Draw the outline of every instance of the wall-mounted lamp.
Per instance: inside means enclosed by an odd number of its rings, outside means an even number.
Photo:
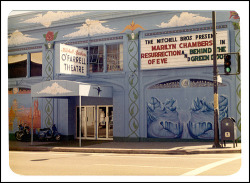
[[[47,47],[46,45],[47,49],[53,49],[54,45],[53,43],[48,42]]]
[[[135,35],[132,31],[131,35],[131,39],[134,40],[135,36]]]
[[[51,43],[48,43],[48,49],[51,49],[52,47]]]

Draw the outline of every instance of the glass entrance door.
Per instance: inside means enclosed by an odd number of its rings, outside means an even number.
[[[104,106],[82,106],[81,109],[81,138],[84,139],[98,139],[102,140],[107,139],[109,140],[113,138],[113,106],[106,105]],[[80,123],[79,122],[79,113],[80,115],[79,107],[77,107],[77,121],[76,130],[77,138],[79,138]]]
[[[81,107],[81,138],[88,139],[86,138],[93,139],[94,139],[96,135],[95,136],[96,118],[96,107],[94,106],[85,106]],[[79,127],[80,129],[79,120],[79,107],[77,107],[77,136],[79,139]]]
[[[113,138],[113,106],[98,106],[97,109],[97,133],[98,139],[109,139]]]
[[[86,123],[86,130],[87,138],[94,138],[95,136],[95,120],[96,122],[95,117],[95,107],[86,107],[86,119],[85,117]]]

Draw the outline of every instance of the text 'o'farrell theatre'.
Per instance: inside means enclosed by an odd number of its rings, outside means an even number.
[[[87,74],[87,51],[83,49],[78,49],[78,48],[66,45],[60,44],[60,60],[59,64],[60,66],[60,72],[58,73],[70,74],[86,76]]]
[[[9,16],[8,33],[8,87],[9,133],[10,137],[14,136],[19,124],[26,124],[32,128],[33,135],[39,134],[40,129],[49,128],[54,124],[65,140],[72,139],[111,140],[115,141],[208,140],[214,140],[213,58],[213,48],[212,11],[144,11],[79,11],[36,11],[18,16]],[[233,52],[240,52],[239,19],[237,12],[225,11],[217,11],[216,16],[216,44],[218,73],[224,73],[224,55]],[[237,127],[237,138],[241,138],[240,75],[221,75],[222,80],[218,83],[219,124],[223,118],[234,117]],[[232,55],[231,60],[232,73],[234,73],[237,65],[237,57]],[[45,20],[37,19],[39,13]]]

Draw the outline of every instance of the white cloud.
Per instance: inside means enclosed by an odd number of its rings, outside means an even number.
[[[26,43],[38,40],[39,39],[34,38],[30,38],[29,35],[25,34],[27,35],[25,35],[17,30],[11,34],[9,34],[8,43],[9,46],[12,46]]]
[[[54,83],[50,86],[47,87],[39,92],[36,93],[41,94],[51,94],[53,95],[58,94],[69,93],[73,91],[71,91],[66,89],[61,86],[57,83],[56,82]]]
[[[84,36],[88,36],[88,32],[90,36],[97,34],[101,34],[108,33],[115,31],[115,30],[108,28],[103,26],[102,23],[104,23],[107,21],[103,21],[93,20],[87,19],[85,23],[80,27],[76,27],[76,29],[80,29],[77,31],[64,36],[65,37],[73,37]]]
[[[159,25],[156,26],[163,28],[168,27],[184,26],[187,25],[192,25],[203,22],[210,20],[213,20],[210,18],[199,16],[199,14],[194,14],[186,12],[182,12],[179,17],[176,15],[175,15],[170,19],[168,23],[163,22]]]
[[[57,21],[75,16],[84,14],[87,12],[67,12],[59,11],[55,12],[51,11],[48,11],[47,13],[43,15],[41,14],[37,14],[35,18],[32,18],[24,21],[21,23],[39,23],[46,27],[48,27],[53,23],[51,22]]]

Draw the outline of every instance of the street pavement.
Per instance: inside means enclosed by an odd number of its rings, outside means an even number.
[[[94,153],[114,153],[137,154],[204,154],[227,153],[241,153],[241,143],[237,143],[237,146],[233,147],[233,143],[227,142],[226,147],[216,148],[213,147],[213,142],[118,142],[110,141],[102,143],[97,143],[86,145],[82,147],[76,146],[72,147],[72,146],[68,147],[59,145],[59,141],[57,146],[55,142],[42,142],[34,141],[32,146],[30,142],[9,141],[9,151],[43,151],[66,152],[71,152]]]

